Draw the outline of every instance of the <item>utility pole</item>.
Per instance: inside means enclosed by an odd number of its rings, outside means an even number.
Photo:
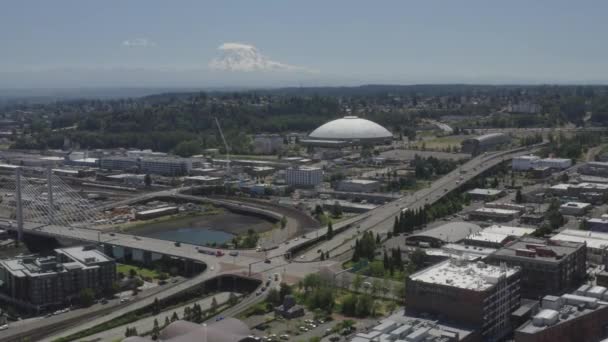
[[[52,170],[50,164],[47,168],[47,186],[49,213],[48,223],[49,225],[54,223],[54,206],[53,195],[52,174]]]
[[[16,181],[16,215],[18,234],[18,242],[22,242],[23,236],[23,213],[22,202],[21,179],[21,168],[19,167],[15,169]]]

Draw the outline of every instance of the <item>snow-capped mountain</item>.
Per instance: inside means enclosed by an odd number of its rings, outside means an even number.
[[[274,61],[263,55],[255,46],[239,43],[223,43],[218,49],[222,53],[219,57],[214,59],[209,63],[209,67],[213,70],[232,71],[242,71],[246,72],[259,71],[285,71],[308,72],[313,72],[312,70],[305,68]]]

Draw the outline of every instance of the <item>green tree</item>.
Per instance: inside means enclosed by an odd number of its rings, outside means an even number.
[[[280,293],[275,288],[271,288],[268,292],[267,295],[266,300],[274,306],[276,306],[280,305],[282,301],[281,300]]]
[[[151,174],[146,174],[144,178],[144,182],[146,187],[150,187],[152,183],[152,179],[150,175]]]
[[[211,311],[214,312],[217,310],[218,306],[218,305],[217,301],[215,297],[212,298],[211,307]]]
[[[155,298],[152,307],[153,315],[155,315],[159,314],[161,310],[161,306],[159,302],[158,298]]]
[[[287,221],[288,223],[286,216],[282,216],[280,223],[281,225],[281,229],[284,229],[287,225]]]
[[[326,238],[327,240],[331,240],[333,238],[334,234],[333,229],[333,225],[331,220],[329,220],[327,227],[327,231]]]
[[[86,307],[90,306],[94,303],[95,295],[94,291],[89,288],[85,288],[80,291],[79,296],[79,301],[82,306]]]
[[[164,328],[166,327],[171,323],[169,317],[167,316],[165,316],[165,321],[163,327]]]
[[[410,254],[409,258],[411,262],[415,267],[416,270],[423,268],[425,263],[427,259],[427,255],[426,252],[421,249],[417,248],[415,251]]]
[[[520,189],[518,189],[515,196],[515,202],[518,203],[522,203],[523,201],[523,197],[522,193]]]
[[[179,320],[179,318],[177,312],[174,311],[171,317],[171,322],[175,322],[175,321]]]
[[[357,300],[357,296],[354,294],[348,294],[343,298],[342,303],[341,311],[344,315],[352,317],[355,316],[356,312]]]
[[[174,152],[175,154],[180,156],[183,157],[189,157],[193,155],[200,154],[202,151],[201,143],[195,140],[186,140],[181,142],[175,147]]]
[[[334,218],[338,218],[342,216],[343,212],[342,208],[339,202],[337,201],[335,201],[332,207],[332,215]]]
[[[231,292],[229,296],[229,298],[228,302],[230,306],[232,306],[236,304],[238,300],[237,296],[232,292]]]
[[[315,217],[320,218],[324,213],[323,209],[321,205],[317,204],[314,211],[315,213]]]
[[[558,228],[564,224],[564,220],[563,216],[559,210],[560,205],[558,199],[553,199],[550,204],[545,214],[545,217],[549,224],[549,229],[554,230]]]
[[[359,291],[363,283],[363,279],[360,274],[356,274],[352,284],[354,291],[357,292]]]
[[[153,327],[152,331],[151,336],[153,340],[157,340],[160,334],[160,329],[159,324],[157,319],[155,318],[154,320]]]
[[[285,283],[281,282],[279,286],[279,288],[280,302],[282,303],[285,297],[285,296],[290,295],[294,292],[293,291],[292,287]]]

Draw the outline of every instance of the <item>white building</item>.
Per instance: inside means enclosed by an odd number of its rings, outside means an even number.
[[[285,171],[285,178],[287,185],[294,186],[313,187],[319,185],[323,180],[323,171],[321,168],[313,167],[301,167],[297,168],[290,168]]]
[[[512,159],[512,170],[517,171],[527,171],[532,169],[537,165],[535,165],[540,159],[540,157],[533,155],[526,155],[524,156],[516,157]]]
[[[572,166],[572,161],[571,159],[563,158],[545,158],[539,160],[535,162],[535,167],[548,167],[552,169],[561,170],[567,169],[568,168]]]
[[[377,192],[380,187],[380,183],[374,180],[360,179],[350,179],[348,180],[344,180],[340,181],[337,187],[337,191],[352,192],[359,192],[364,193]]]
[[[470,235],[465,240],[465,244],[470,245],[493,248],[500,248],[513,239],[534,233],[537,228],[517,227],[497,225],[493,225]]]
[[[155,152],[150,149],[146,149],[144,150],[133,150],[127,151],[127,157],[132,158],[155,157],[162,157],[167,156],[167,154],[163,152]]]
[[[540,104],[533,103],[527,102],[521,102],[523,103],[511,104],[509,105],[507,109],[509,113],[535,114],[540,112],[542,108]]]
[[[559,209],[560,213],[564,214],[565,215],[573,215],[578,216],[583,215],[590,209],[592,205],[590,203],[576,202],[568,202],[563,204],[562,204]]]
[[[100,160],[100,168],[108,170],[132,170],[137,169],[138,163],[136,158],[130,158],[119,156],[113,156],[111,157],[105,157]]]
[[[162,175],[167,176],[179,176],[189,174],[192,167],[192,163],[190,159],[184,158],[142,158],[139,162],[140,170],[142,173],[146,173]]]
[[[563,241],[579,243],[586,243],[587,259],[589,262],[601,265],[605,264],[608,259],[608,233],[602,232],[593,232],[581,230],[566,229],[551,238],[552,241]]]
[[[509,221],[514,219],[521,213],[517,210],[515,210],[492,208],[487,208],[483,207],[475,210],[469,213],[469,219],[474,220],[484,220],[505,221]]]

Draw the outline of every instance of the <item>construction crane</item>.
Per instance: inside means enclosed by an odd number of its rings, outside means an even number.
[[[229,151],[229,147],[227,143],[220,125],[219,121],[216,116],[215,118],[215,122],[219,131],[221,137],[226,150],[226,158],[227,162],[226,166],[227,176],[230,177],[231,175],[230,160]]]

